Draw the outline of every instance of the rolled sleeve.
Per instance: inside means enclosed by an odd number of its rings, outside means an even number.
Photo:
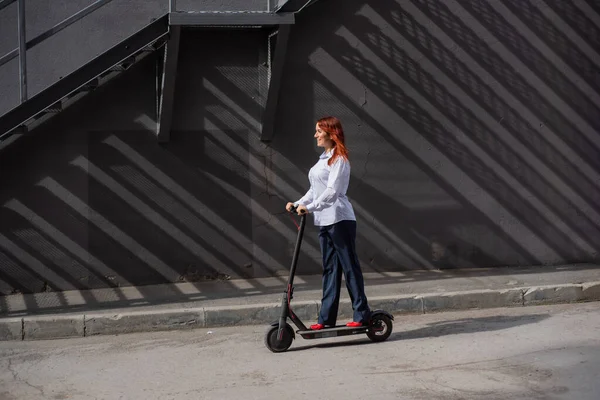
[[[294,204],[297,205],[303,205],[305,206],[313,201],[313,196],[314,198],[312,187],[311,187],[303,197],[295,202]]]

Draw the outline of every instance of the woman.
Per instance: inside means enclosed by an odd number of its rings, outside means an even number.
[[[345,324],[350,327],[357,327],[368,324],[370,313],[364,289],[363,275],[355,249],[356,227],[356,220],[352,206],[346,196],[350,175],[350,167],[347,149],[344,142],[344,134],[340,121],[334,117],[324,117],[317,122],[315,135],[317,146],[325,148],[318,161],[309,172],[310,189],[302,198],[294,203],[287,203],[286,208],[289,212],[296,205],[298,214],[313,213],[315,225],[320,227],[319,236],[323,262],[323,290],[322,305],[317,323],[310,326],[313,331],[336,325],[341,285],[342,272],[343,272],[353,307],[353,321]]]

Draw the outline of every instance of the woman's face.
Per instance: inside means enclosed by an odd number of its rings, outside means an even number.
[[[330,137],[329,134],[324,131],[320,128],[318,124],[316,124],[314,137],[317,139],[317,146],[319,147],[323,147],[327,149],[329,149],[333,146],[333,142]]]

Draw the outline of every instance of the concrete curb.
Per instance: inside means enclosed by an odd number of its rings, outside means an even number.
[[[122,334],[130,333],[246,325],[259,325],[268,324],[278,319],[280,303],[251,305],[172,309],[166,310],[132,311],[117,314],[108,312],[100,312],[85,314],[72,314],[49,316],[31,316],[20,318],[8,318],[0,319],[0,341],[21,340],[35,340]],[[577,284],[570,284],[526,287],[496,290],[484,290],[376,297],[369,298],[371,309],[383,309],[394,314],[412,314],[459,310],[542,305],[579,302],[600,300],[600,281]],[[303,321],[311,322],[317,318],[319,301],[293,302],[294,310]],[[349,300],[344,298],[340,303],[339,318],[351,318],[352,312]]]

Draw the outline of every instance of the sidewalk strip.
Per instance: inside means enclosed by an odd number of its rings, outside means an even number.
[[[280,303],[170,309],[164,310],[114,312],[103,312],[70,314],[0,318],[0,341],[26,340],[33,340],[123,334],[129,333],[249,325],[267,325],[279,319]],[[600,281],[577,284],[568,284],[524,287],[496,290],[491,289],[437,293],[375,297],[368,298],[371,309],[382,309],[396,315],[409,314],[420,314],[445,311],[558,304],[600,300]],[[294,311],[304,321],[310,322],[316,320],[319,307],[319,301],[293,302]],[[352,313],[350,300],[345,298],[340,301],[339,319],[351,318]],[[397,323],[401,324],[401,318]]]

